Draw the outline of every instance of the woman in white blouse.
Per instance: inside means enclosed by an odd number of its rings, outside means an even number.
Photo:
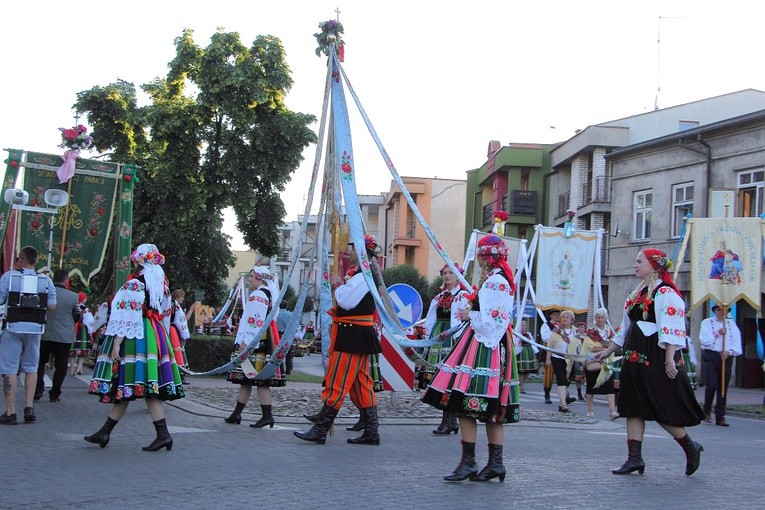
[[[622,466],[612,472],[617,475],[628,474],[637,471],[642,474],[645,468],[641,452],[646,420],[656,421],[681,445],[686,455],[686,475],[694,474],[699,465],[702,446],[691,439],[685,427],[698,425],[704,416],[683,370],[677,363],[680,358],[680,350],[685,344],[685,313],[684,302],[669,272],[673,262],[659,249],[647,248],[640,252],[634,265],[636,275],[641,281],[625,302],[623,321],[613,342],[605,349],[595,355],[595,360],[602,361],[622,345],[624,354],[620,380],[619,415],[627,419],[628,459]]]

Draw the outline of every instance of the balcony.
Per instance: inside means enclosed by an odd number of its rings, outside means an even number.
[[[394,245],[413,246],[421,246],[421,241],[417,237],[417,221],[406,221],[405,224],[405,231],[403,237],[398,235],[394,239]]]
[[[512,190],[512,203],[510,210],[506,209],[505,210],[514,215],[536,215],[537,211],[537,191]]]
[[[566,211],[570,209],[570,192],[565,192],[558,196],[558,206],[557,217],[561,217],[565,215]]]
[[[602,176],[590,181],[584,182],[582,189],[582,198],[579,207],[583,207],[590,204],[599,203],[606,203],[610,204],[611,200],[611,184],[609,178]]]

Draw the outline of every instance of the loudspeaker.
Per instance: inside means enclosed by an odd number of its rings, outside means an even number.
[[[26,205],[29,199],[28,192],[22,189],[7,189],[4,194],[4,198],[5,202],[14,205]]]
[[[45,203],[50,206],[54,207],[58,207],[66,205],[69,197],[67,192],[62,190],[56,189],[49,189],[45,191],[44,198]]]

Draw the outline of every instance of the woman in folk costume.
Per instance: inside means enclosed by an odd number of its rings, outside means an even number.
[[[570,383],[569,375],[573,366],[573,362],[565,358],[564,353],[579,353],[580,343],[576,336],[576,330],[573,325],[574,315],[570,310],[565,310],[560,313],[560,322],[553,330],[547,345],[553,351],[547,351],[546,366],[552,366],[559,399],[559,412],[564,413],[571,412],[567,404],[576,399],[568,396],[568,387]]]
[[[516,352],[520,386],[520,393],[525,393],[525,383],[530,374],[537,373],[539,369],[538,355],[537,354],[539,350],[535,345],[521,340],[517,337],[514,337]],[[533,342],[533,338],[527,327],[527,320],[521,321],[521,329],[520,336],[523,338]]]
[[[519,421],[517,374],[513,344],[510,339],[511,323],[515,285],[511,268],[507,264],[508,249],[499,236],[488,234],[478,242],[477,259],[482,269],[481,284],[476,293],[468,297],[473,305],[460,311],[460,318],[470,323],[434,377],[422,400],[426,403],[443,410],[455,412],[460,420],[463,457],[453,473],[443,478],[447,481],[460,481],[469,478],[476,481],[487,481],[497,477],[504,482],[506,471],[502,461],[504,435],[503,424]],[[477,434],[477,420],[486,423],[490,461],[479,473],[475,459],[475,445]]]
[[[594,416],[594,395],[606,395],[609,409],[609,416],[612,421],[620,416],[616,412],[612,365],[614,356],[613,354],[605,361],[588,360],[584,362],[586,384],[587,416]],[[607,322],[607,309],[599,308],[594,312],[595,324],[587,332],[582,348],[582,354],[586,355],[598,353],[608,347],[616,334]]]
[[[131,258],[136,269],[112,300],[111,311],[104,341],[97,360],[89,392],[100,397],[101,402],[114,404],[105,424],[97,433],[84,437],[86,441],[105,447],[109,441],[111,431],[124,414],[130,401],[144,397],[149,409],[157,435],[155,440],[142,450],[155,451],[164,448],[170,450],[174,442],[168,431],[162,401],[182,398],[184,394],[179,371],[173,355],[168,332],[171,303],[167,280],[161,266],[165,260],[154,244],[142,244],[132,253]]]
[[[92,327],[94,323],[94,317],[87,307],[86,302],[87,296],[83,291],[78,294],[79,305],[81,312],[81,320],[75,324],[75,339],[71,345],[70,350],[70,376],[82,375],[82,368],[85,360],[89,355],[91,347],[91,336],[93,332]]]
[[[424,324],[427,339],[435,338],[443,332],[462,323],[458,312],[469,304],[465,299],[467,292],[460,285],[457,277],[447,264],[440,271],[443,281],[442,292],[436,295],[431,302]],[[423,366],[419,369],[416,376],[420,389],[426,389],[430,383],[437,367],[443,362],[452,349],[460,334],[455,334],[451,338],[427,348],[422,356],[432,367]],[[452,411],[444,410],[441,422],[433,434],[440,435],[447,435],[452,432],[457,433],[459,429],[456,414]],[[455,264],[461,274],[465,271]]]
[[[685,344],[685,317],[684,302],[669,272],[672,264],[663,251],[647,247],[640,252],[634,265],[636,276],[642,281],[625,302],[622,324],[612,344],[595,356],[596,361],[602,361],[620,346],[624,348],[618,409],[620,417],[627,418],[628,458],[622,466],[611,473],[619,475],[637,471],[642,474],[645,468],[641,452],[646,420],[655,421],[673,437],[683,449],[686,456],[686,475],[692,475],[698,468],[703,447],[691,439],[685,427],[698,425],[704,417],[685,373],[678,365],[680,350]]]
[[[177,289],[172,292],[172,304],[171,323],[169,332],[174,355],[177,363],[179,367],[188,368],[188,363],[185,351],[185,344],[190,335],[186,313],[183,309],[182,305],[185,299],[185,292],[181,289]],[[181,373],[184,384],[183,375]]]
[[[264,367],[279,341],[275,317],[268,326],[260,339],[255,337],[271,310],[273,301],[278,296],[280,289],[275,277],[266,266],[254,266],[248,275],[248,286],[251,291],[245,302],[235,341],[237,348],[235,355],[253,343],[259,341],[259,345],[251,354],[249,362],[253,364],[256,371],[260,371]],[[273,377],[265,380],[257,380],[248,378],[241,366],[229,373],[228,378],[232,383],[240,385],[235,409],[230,416],[224,419],[226,423],[241,424],[241,413],[250,398],[253,386],[257,386],[258,399],[261,405],[262,417],[255,423],[250,424],[251,427],[261,428],[267,425],[272,429],[275,423],[272,413],[272,396],[270,388],[285,386],[287,381],[282,365],[277,370]]]

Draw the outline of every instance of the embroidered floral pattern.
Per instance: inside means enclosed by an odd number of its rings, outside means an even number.
[[[353,171],[351,155],[347,151],[343,151],[341,158],[341,175],[344,180],[351,181],[353,177],[352,176]]]
[[[629,362],[643,364],[646,366],[649,366],[649,362],[646,355],[637,351],[631,350],[624,350],[624,355],[625,359]]]
[[[509,313],[501,305],[499,308],[491,310],[490,316],[497,322],[500,323],[509,319]]]

